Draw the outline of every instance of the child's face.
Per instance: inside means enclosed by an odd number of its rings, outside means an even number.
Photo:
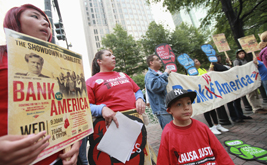
[[[244,59],[245,55],[246,54],[242,51],[238,53],[238,57],[241,59]]]
[[[187,120],[191,120],[190,119],[192,115],[192,106],[191,99],[188,97],[184,97],[178,100],[174,103],[171,106],[168,111],[168,113],[172,115],[175,121],[176,120],[178,123],[179,121],[183,122]]]

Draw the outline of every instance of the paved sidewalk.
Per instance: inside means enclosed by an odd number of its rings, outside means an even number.
[[[265,149],[267,149],[267,115],[257,114],[250,114],[250,116],[254,119],[250,120],[245,120],[245,122],[241,123],[235,123],[231,125],[224,125],[224,127],[229,129],[229,132],[222,133],[221,135],[215,135],[224,147],[226,149],[228,148],[224,145],[224,141],[238,139],[243,141],[247,144]],[[154,150],[155,153],[158,154],[158,150],[159,148],[162,130],[159,124],[149,124],[147,127],[148,137],[148,141]],[[246,161],[235,156],[231,154],[229,154],[232,159],[236,165],[261,165],[263,164],[256,161]],[[203,115],[199,115],[194,117],[192,117],[206,124],[208,123],[205,120]]]

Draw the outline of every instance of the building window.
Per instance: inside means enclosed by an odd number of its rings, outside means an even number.
[[[92,14],[92,18],[94,18],[94,14]]]
[[[94,34],[98,34],[98,30],[96,29],[94,29]]]
[[[109,29],[105,29],[107,35],[108,33],[109,35]]]
[[[93,24],[96,24],[95,20],[93,20]]]
[[[99,37],[97,36],[95,36],[95,40],[98,41],[99,41]]]

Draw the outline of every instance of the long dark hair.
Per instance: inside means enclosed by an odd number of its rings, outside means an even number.
[[[98,58],[100,60],[102,60],[102,55],[103,55],[105,51],[110,51],[106,49],[103,49],[101,50],[96,53],[92,63],[92,76],[96,75],[95,74],[100,72],[100,67],[98,63],[97,62]]]

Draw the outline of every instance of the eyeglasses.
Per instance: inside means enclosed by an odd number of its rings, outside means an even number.
[[[159,58],[157,59],[152,60],[154,61],[161,61]]]

